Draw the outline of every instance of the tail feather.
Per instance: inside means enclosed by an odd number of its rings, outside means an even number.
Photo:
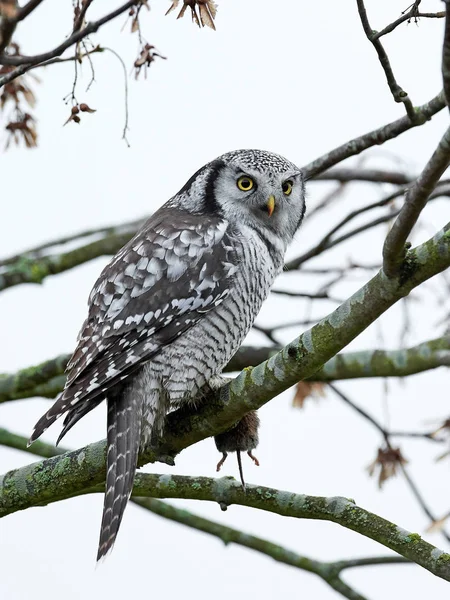
[[[62,431],[57,439],[56,445],[58,445],[63,438],[74,425],[84,416],[99,405],[105,399],[104,395],[93,399],[89,401],[83,402],[81,401],[71,409],[68,412],[64,420],[63,427]]]
[[[97,561],[103,557],[112,549],[120,526],[124,511],[132,491],[138,456],[140,440],[142,413],[139,396],[133,398],[127,391],[119,395],[108,398],[107,437],[107,466],[106,485]]]
[[[27,445],[29,446],[37,439],[59,418],[67,411],[68,407],[66,402],[62,400],[62,393],[51,408],[39,419],[34,428]]]

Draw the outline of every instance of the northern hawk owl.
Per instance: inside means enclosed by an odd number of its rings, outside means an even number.
[[[227,153],[205,165],[192,176],[179,192],[150,217],[140,231],[117,253],[103,270],[89,297],[88,316],[81,329],[77,346],[68,364],[65,388],[54,404],[36,425],[30,441],[35,441],[60,415],[66,415],[59,441],[76,422],[106,398],[107,404],[107,472],[102,525],[97,560],[105,555],[114,543],[133,484],[139,452],[154,435],[162,435],[165,415],[183,404],[196,401],[214,381],[243,341],[284,262],[285,251],[302,221],[305,209],[303,176],[299,168],[279,155],[259,150],[240,150]]]

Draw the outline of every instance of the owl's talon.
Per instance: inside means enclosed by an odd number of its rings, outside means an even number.
[[[222,458],[218,463],[216,467],[216,472],[219,472],[222,466],[226,460],[228,455],[227,452],[223,452],[222,454]]]
[[[253,455],[251,450],[250,449],[247,453],[248,455],[253,461],[255,465],[256,466],[260,466],[260,462],[259,462],[258,458]]]

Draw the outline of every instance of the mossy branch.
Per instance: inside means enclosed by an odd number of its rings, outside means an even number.
[[[345,379],[382,377],[403,377],[444,366],[450,366],[450,334],[406,349],[394,350],[365,350],[354,352],[338,353],[309,378],[313,381],[329,381]],[[62,391],[65,381],[64,370],[70,355],[66,354],[11,374],[0,374],[0,403],[38,396],[53,398]],[[282,349],[281,346],[242,346],[225,368],[225,372],[241,371],[249,366],[253,367],[270,358]]]
[[[365,557],[341,560],[330,562],[319,561],[292,551],[270,541],[244,532],[213,521],[153,498],[133,497],[130,502],[159,516],[213,536],[219,539],[226,545],[233,543],[247,548],[272,558],[276,561],[316,575],[324,581],[332,588],[346,598],[353,600],[364,600],[366,599],[344,582],[340,576],[343,570],[363,566],[397,564],[411,564],[409,560],[397,555]],[[0,428],[0,444],[46,457],[61,455],[62,449],[48,444],[34,444],[28,448],[26,438]]]
[[[179,498],[212,501],[217,503],[224,509],[233,504],[241,505],[274,513],[288,517],[331,521],[376,541],[428,570],[437,576],[450,582],[450,556],[422,539],[418,534],[409,532],[386,520],[356,505],[353,500],[341,497],[315,497],[249,484],[245,493],[234,477],[215,478],[137,473],[133,493],[133,497],[170,498]],[[84,493],[103,492],[103,484],[90,485],[87,490],[76,492],[64,485],[64,473],[70,462],[76,461],[81,467],[89,469],[90,453],[82,450],[70,453],[64,457],[65,466],[59,463],[60,457],[53,458],[10,473],[3,478],[0,499],[0,517],[18,510],[18,494],[21,498],[21,509],[45,504]],[[321,572],[333,579],[341,570],[351,566],[341,561],[333,570],[333,563]],[[49,489],[44,482],[49,476],[49,468],[52,473],[52,479],[59,496],[42,494],[43,488]]]
[[[408,253],[409,270],[397,278],[389,279],[381,271],[371,280],[327,317],[266,361],[253,368],[244,369],[237,377],[219,391],[209,396],[203,406],[195,412],[177,411],[169,415],[163,439],[148,448],[140,458],[140,465],[157,460],[173,463],[173,457],[185,448],[201,440],[219,433],[231,427],[249,411],[257,409],[302,379],[311,378],[321,367],[397,301],[426,280],[450,266],[450,225],[428,241]],[[78,493],[103,481],[105,466],[105,442],[98,442],[82,449],[42,463],[37,467],[38,485],[32,487],[38,503],[60,499],[68,493]],[[28,506],[29,494],[22,494],[23,487],[15,489],[15,477],[36,479],[32,466],[7,474],[2,481],[3,500],[7,497],[13,499],[8,510],[19,510]]]

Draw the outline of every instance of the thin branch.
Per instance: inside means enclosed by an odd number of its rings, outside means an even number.
[[[126,143],[129,148],[130,146],[127,136],[129,118],[128,99],[128,77],[126,67],[124,62],[120,55],[114,50],[108,47],[103,48],[112,53],[119,61],[122,67],[124,79],[124,110],[125,114],[123,131],[122,134],[122,138]]]
[[[391,438],[392,434],[386,429],[373,417],[363,409],[350,400],[347,395],[343,394],[335,385],[329,383],[329,387],[348,405],[365,419],[371,423],[380,433],[384,439],[388,448],[392,448],[391,443]],[[424,498],[419,489],[412,479],[407,469],[403,463],[400,460],[397,464],[401,470],[407,483],[420,506],[427,516],[432,522],[436,522],[436,517],[428,506]],[[447,541],[450,541],[450,536],[443,528],[440,531]]]
[[[41,4],[43,0],[28,0],[30,1],[21,8],[20,9],[16,18],[16,21],[19,22],[23,20]]]
[[[380,425],[377,420],[373,418],[370,414],[350,400],[348,396],[341,391],[333,384],[329,383],[328,385],[339,398],[345,403],[350,406],[353,410],[359,414],[365,419],[371,423],[380,433],[383,437],[388,444],[389,442],[389,435],[385,428]]]
[[[56,247],[91,237],[106,236],[113,234],[128,234],[133,235],[145,222],[147,217],[143,218],[118,225],[113,225],[85,230],[55,239],[35,247],[27,249],[19,254],[0,260],[0,268],[6,266],[19,262],[25,258],[39,258],[48,253],[52,249]]]
[[[315,519],[333,522],[380,543],[445,580],[450,581],[450,556],[422,539],[418,534],[410,532],[358,506],[351,500],[341,497],[326,498],[303,495],[255,485],[248,485],[245,493],[234,478],[227,477],[219,479],[196,477],[137,473],[133,493],[134,497],[178,498],[213,501],[223,508],[236,504],[277,514],[281,516],[305,519]],[[74,468],[86,467],[92,456],[84,450],[45,460],[5,474],[0,483],[0,517],[22,509],[78,495],[76,489],[69,490]],[[104,487],[91,477],[89,488],[82,493],[102,492]],[[48,482],[49,476],[53,483],[52,487],[57,496],[49,494],[43,482]],[[20,484],[26,472],[27,485]],[[58,468],[58,479],[54,477],[54,468]]]
[[[442,66],[443,86],[446,100],[450,111],[450,6],[447,1],[445,5],[446,9],[445,28],[443,45],[442,58]]]
[[[317,575],[334,589],[350,600],[366,600],[344,583],[339,576],[342,571],[349,568],[374,565],[412,562],[400,556],[380,556],[349,559],[332,562],[322,562],[296,553],[270,541],[248,534],[194,514],[184,509],[180,509],[157,499],[133,497],[130,501],[138,506],[164,518],[219,538],[226,545],[232,543],[245,547],[272,558],[276,561],[299,569]],[[0,444],[47,458],[60,455],[64,452],[60,448],[42,443],[27,447],[27,439],[0,428]]]
[[[0,64],[5,65],[19,66],[28,65],[35,65],[59,56],[66,50],[88,36],[95,32],[108,22],[116,18],[134,6],[140,4],[141,0],[129,0],[129,1],[96,21],[88,23],[85,27],[80,30],[75,32],[54,49],[41,54],[29,56],[17,55],[19,56],[0,56]]]
[[[92,3],[93,0],[85,0],[82,3],[80,11],[74,23],[73,31],[72,33],[79,31],[82,27],[85,20],[86,15],[87,11]]]
[[[400,556],[380,556],[378,557],[364,557],[353,559],[349,559],[330,563],[333,568],[337,568],[340,571],[350,568],[366,566],[380,565],[395,564],[410,564],[410,561]]]
[[[340,571],[346,568],[373,564],[383,564],[383,559],[387,559],[384,564],[395,562],[410,563],[410,561],[401,557],[374,557],[329,563],[321,562],[305,556],[300,555],[279,545],[269,541],[196,515],[184,509],[180,509],[159,500],[151,498],[134,498],[134,503],[162,517],[203,532],[218,538],[226,545],[233,543],[245,547],[272,558],[276,561],[317,575],[335,590],[346,598],[353,600],[364,600],[364,597],[359,594],[342,581],[339,576]],[[370,563],[371,559],[378,562]]]
[[[368,40],[372,43],[377,53],[380,62],[385,74],[387,82],[395,102],[402,103],[404,104],[408,116],[411,121],[416,120],[416,114],[415,109],[408,95],[396,81],[389,59],[385,50],[378,37],[375,37],[374,32],[370,25],[364,3],[364,0],[357,0],[358,10],[364,31]]]
[[[194,514],[184,509],[180,509],[154,498],[146,498],[132,497],[131,502],[164,518],[203,532],[218,538],[226,545],[234,543],[270,557],[279,562],[317,575],[333,588],[347,598],[354,600],[365,600],[357,593],[340,579],[339,575],[344,569],[376,565],[401,564],[411,564],[411,561],[400,556],[379,556],[348,559],[331,562],[322,562],[296,553],[270,541],[243,532]],[[48,458],[62,454],[61,449],[47,444],[34,445],[27,449],[27,439],[22,436],[0,429],[0,445],[4,445]]]
[[[380,200],[355,210],[346,215],[342,220],[329,231],[324,236],[319,242],[308,251],[286,263],[285,268],[286,272],[296,270],[309,260],[339,244],[376,226],[390,221],[400,214],[401,209],[392,209],[386,214],[353,229],[342,235],[331,240],[332,236],[345,225],[355,218],[371,210],[385,206],[401,195],[405,194],[411,188],[401,188],[388,196]],[[446,179],[437,188],[429,197],[428,201],[434,200],[443,196],[450,196],[450,188]]]
[[[450,334],[445,336],[427,341],[415,346],[399,350],[381,350],[375,349],[341,353],[333,357],[308,378],[312,381],[328,381],[361,378],[390,377],[404,377],[440,367],[450,367]],[[65,354],[37,365],[29,367],[12,374],[0,374],[0,403],[37,396],[53,398],[62,391],[65,381],[64,370],[71,355]],[[225,368],[225,372],[241,371],[248,367],[253,367],[277,354],[283,348],[277,346],[242,346]],[[254,325],[255,330],[272,334],[281,328],[306,326],[318,321],[299,321],[276,325],[270,328]]]
[[[385,35],[390,33],[400,25],[406,21],[409,21],[414,18],[416,20],[420,18],[442,18],[446,16],[444,11],[434,13],[430,13],[416,12],[414,9],[414,3],[412,9],[405,14],[400,17],[395,21],[388,25],[382,30],[373,34],[373,38],[377,39]]]
[[[39,440],[32,447],[27,447],[27,439],[24,437],[13,433],[0,427],[0,445],[43,457],[48,458],[65,454],[68,450],[45,443]]]
[[[9,44],[16,28],[17,22],[17,16],[19,9],[18,0],[2,0],[0,3],[0,54],[1,56]]]
[[[314,177],[311,181],[338,181],[343,183],[359,181],[363,182],[386,183],[401,185],[407,184],[413,180],[411,176],[399,171],[389,171],[373,169],[343,168],[334,168],[321,173]]]
[[[256,410],[300,380],[313,377],[322,365],[333,357],[389,308],[418,285],[450,266],[450,224],[446,229],[409,253],[411,258],[420,256],[420,260],[415,260],[416,267],[402,283],[398,280],[387,279],[383,272],[379,272],[376,276],[331,314],[269,359],[254,368],[245,369],[227,385],[208,395],[207,400],[201,407],[171,412],[167,417],[164,439],[153,441],[139,458],[139,466],[157,460],[172,464],[175,456],[184,449],[199,441],[227,430],[251,410]],[[38,482],[33,479],[34,467],[26,467],[13,472],[3,478],[3,506],[7,513],[30,505],[32,501],[41,502],[57,500],[83,491],[104,480],[105,470],[105,441],[87,446],[76,452],[52,459],[39,465],[38,469],[39,475]],[[20,484],[16,487],[15,482],[19,482],[27,479],[27,486]],[[54,470],[58,468],[59,478],[54,477]],[[25,488],[30,495],[20,496]]]
[[[341,303],[343,300],[329,295],[328,291],[320,291],[316,293],[300,292],[289,290],[272,289],[270,292],[276,295],[281,295],[291,297],[312,299],[316,300],[321,299]]]
[[[303,171],[306,179],[310,179],[325,171],[331,167],[348,158],[359,154],[365,150],[376,145],[381,145],[387,141],[395,138],[411,128],[422,125],[440,111],[446,106],[445,96],[443,90],[439,94],[427,103],[414,109],[416,117],[413,122],[407,115],[386,125],[351,140],[318,158],[303,167]]]
[[[46,277],[64,272],[101,256],[114,254],[118,250],[133,237],[134,232],[127,232],[123,233],[114,233],[103,238],[68,252],[35,258],[24,256],[0,269],[0,291],[19,284],[28,283],[41,283]]]
[[[407,267],[404,262],[405,256],[405,243],[420,214],[441,177],[450,163],[450,127],[444,135],[435,151],[416,181],[406,193],[404,205],[386,238],[383,249],[383,269],[388,277],[394,277],[399,271],[402,266]]]
[[[142,0],[130,0],[114,11],[94,22],[89,23],[82,29],[74,33],[61,44],[54,49],[43,54],[32,56],[10,56],[0,55],[0,64],[9,65],[17,65],[17,68],[0,77],[0,88],[32,69],[42,66],[46,66],[50,64],[66,50],[70,47],[96,31],[106,23],[112,20],[133,6],[139,4]]]

